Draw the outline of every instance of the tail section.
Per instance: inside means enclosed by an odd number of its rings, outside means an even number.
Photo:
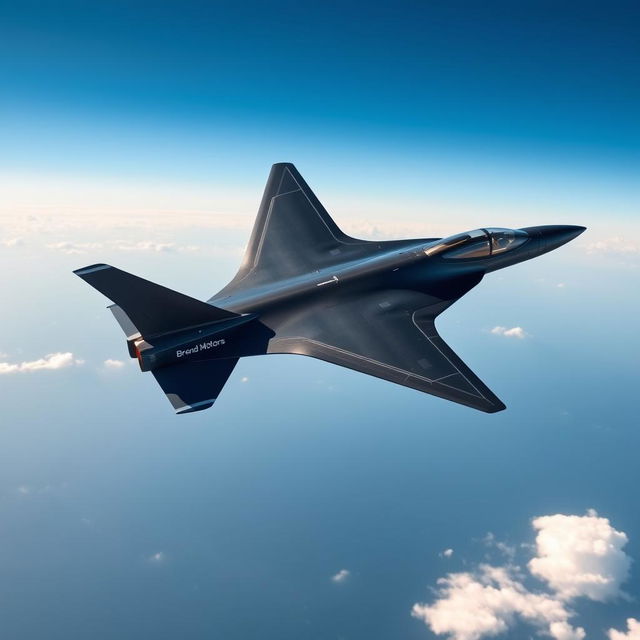
[[[115,303],[109,307],[126,336],[130,356],[138,359],[142,371],[151,371],[178,414],[194,412],[210,407],[217,398],[238,360],[238,348],[246,342],[237,337],[241,327],[255,319],[255,315],[239,315],[176,292],[105,264],[96,264],[73,272]]]
[[[95,264],[73,272],[114,302],[122,310],[123,316],[113,311],[126,334],[131,328],[128,323],[123,324],[120,318],[128,318],[130,323],[145,339],[209,323],[238,317],[238,315],[195,299],[138,277],[106,264]]]

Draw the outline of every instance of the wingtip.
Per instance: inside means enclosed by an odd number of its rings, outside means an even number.
[[[185,405],[179,408],[176,408],[175,413],[177,415],[182,415],[196,412],[208,409],[213,405],[216,399],[211,399],[198,402],[191,405]]]
[[[99,263],[91,265],[78,269],[74,270],[73,273],[81,277],[90,273],[106,269],[112,268],[111,266],[103,263]]]
[[[285,169],[289,169],[289,170],[297,173],[297,169],[292,162],[277,162],[272,165],[272,171],[282,171]]]

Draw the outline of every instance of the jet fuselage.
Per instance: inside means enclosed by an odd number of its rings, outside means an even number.
[[[177,413],[190,413],[212,406],[240,357],[269,354],[301,354],[326,361],[490,413],[506,407],[441,338],[435,324],[436,318],[481,281],[485,274],[535,257],[560,246],[583,232],[584,226],[546,226],[517,229],[482,228],[440,239],[431,238],[375,241],[354,238],[341,231],[294,166],[288,162],[273,165],[244,258],[233,280],[205,303],[99,262],[74,272],[114,302],[110,308],[126,336],[130,356],[138,359],[142,371],[151,371]]]
[[[522,245],[499,254],[465,259],[449,259],[445,252],[428,256],[429,249],[439,244],[441,239],[416,242],[414,246],[407,246],[378,253],[373,256],[334,265],[279,282],[248,289],[237,294],[224,297],[214,296],[207,302],[239,314],[251,313],[262,316],[280,305],[290,306],[305,300],[309,297],[322,297],[333,298],[341,294],[350,295],[374,289],[410,287],[426,293],[439,283],[445,283],[458,275],[472,271],[486,273],[511,266],[546,253],[569,241],[584,231],[584,227],[564,225],[551,225],[525,228],[518,230],[527,234],[527,239]]]

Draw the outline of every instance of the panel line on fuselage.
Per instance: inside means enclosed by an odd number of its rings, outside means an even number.
[[[270,344],[274,344],[280,341],[286,341],[297,340],[314,344],[345,354],[400,373],[423,380],[431,384],[437,381],[411,372],[406,370],[359,354],[313,339],[301,336],[288,336],[284,338],[275,338],[270,340]]]

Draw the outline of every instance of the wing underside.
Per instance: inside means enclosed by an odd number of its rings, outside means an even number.
[[[404,290],[391,290],[367,294],[354,300],[344,300],[331,307],[293,314],[294,320],[281,320],[269,347],[269,353],[295,353],[314,357],[471,407],[489,413],[502,410],[506,407],[450,348],[439,335],[435,327],[435,318],[450,302],[436,302],[429,296],[417,292]]]

